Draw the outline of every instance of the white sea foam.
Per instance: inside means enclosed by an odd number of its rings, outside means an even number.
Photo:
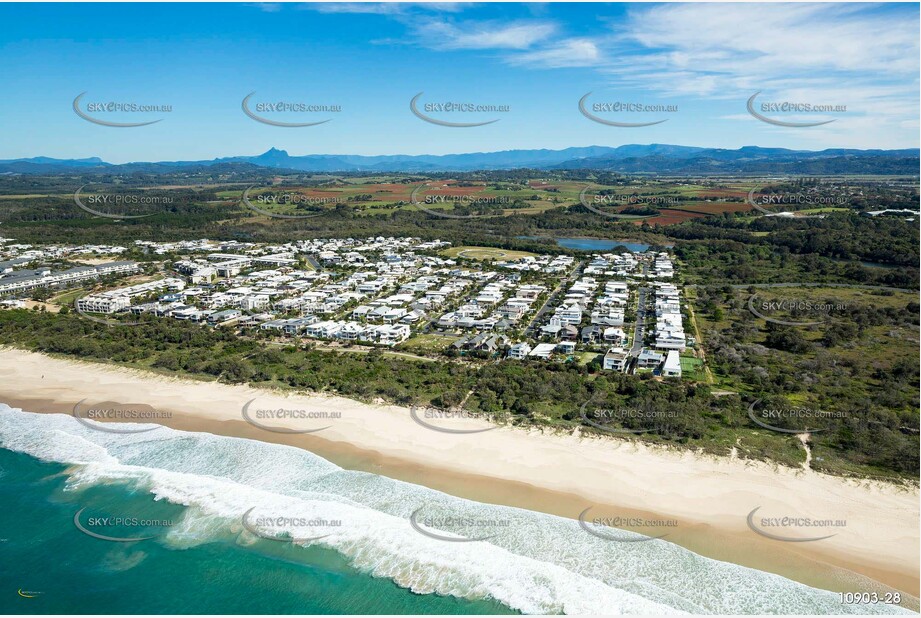
[[[368,473],[348,471],[304,450],[247,440],[163,429],[142,434],[116,434],[93,430],[64,415],[41,415],[22,412],[0,404],[0,446],[48,461],[73,464],[67,486],[74,491],[98,484],[122,482],[151,493],[155,498],[188,507],[162,541],[175,548],[189,547],[233,534],[245,545],[257,538],[241,525],[245,513],[252,508],[250,523],[264,517],[286,517],[272,526],[257,525],[259,534],[288,536],[305,545],[321,545],[341,553],[357,568],[378,577],[386,577],[415,592],[445,594],[470,599],[492,598],[526,613],[739,613],[838,614],[847,612],[902,613],[901,607],[881,606],[842,606],[836,593],[815,589],[779,576],[706,558],[663,540],[634,543],[609,542],[586,533],[572,520],[525,510],[478,503]],[[427,516],[447,516],[501,522],[503,526],[435,529],[437,535],[476,538],[491,535],[486,541],[449,542],[425,536],[412,528],[408,517],[418,509]],[[311,527],[295,525],[309,520]]]

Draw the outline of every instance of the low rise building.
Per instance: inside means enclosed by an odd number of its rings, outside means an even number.
[[[661,375],[665,377],[681,377],[682,373],[680,362],[680,357],[678,352],[674,350],[670,350],[667,354],[662,368]]]
[[[622,347],[610,347],[604,356],[602,366],[604,370],[623,372],[627,369],[629,362],[629,355]]]

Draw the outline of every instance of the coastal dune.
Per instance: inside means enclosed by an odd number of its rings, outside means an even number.
[[[919,488],[849,479],[734,458],[721,458],[645,445],[632,441],[500,427],[472,418],[440,419],[404,407],[366,404],[344,398],[315,395],[288,396],[248,387],[171,378],[106,365],[61,359],[7,348],[0,351],[0,402],[32,412],[76,413],[85,417],[91,409],[135,409],[155,413],[146,420],[183,430],[207,432],[299,446],[347,468],[369,471],[475,500],[525,508],[571,518],[621,518],[623,528],[675,542],[699,554],[771,572],[814,586],[834,590],[897,590],[917,598],[919,581]],[[832,525],[814,528],[765,527],[764,521],[787,517],[831,521]],[[641,519],[672,522],[661,529],[637,524]],[[769,536],[790,538],[827,537],[808,542],[783,541]],[[916,599],[906,605],[917,610]]]

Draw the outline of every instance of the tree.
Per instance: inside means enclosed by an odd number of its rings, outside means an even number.
[[[810,349],[810,344],[796,328],[777,325],[769,322],[769,331],[766,338],[765,343],[769,347],[785,351],[797,353],[803,353]]]

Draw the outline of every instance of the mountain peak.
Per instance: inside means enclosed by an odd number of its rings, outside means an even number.
[[[865,173],[868,169],[881,174],[917,174],[918,149],[890,150],[871,150],[834,149],[822,151],[802,151],[771,147],[746,146],[737,150],[658,144],[628,144],[615,147],[607,146],[572,147],[560,150],[544,149],[434,155],[290,155],[287,151],[272,147],[260,155],[229,157],[207,161],[183,161],[113,165],[101,161],[96,157],[79,160],[63,160],[47,158],[0,160],[0,173],[20,173],[24,174],[55,173],[77,170],[89,173],[128,173],[144,169],[158,170],[229,163],[245,163],[266,168],[311,172],[332,172],[367,171],[415,173],[532,168],[537,169],[592,169],[630,173],[731,174],[798,173],[851,173]],[[851,161],[860,158],[859,165]]]
[[[274,147],[272,147],[261,155],[256,158],[269,157],[283,157],[285,158],[289,156],[287,151],[278,149]]]

